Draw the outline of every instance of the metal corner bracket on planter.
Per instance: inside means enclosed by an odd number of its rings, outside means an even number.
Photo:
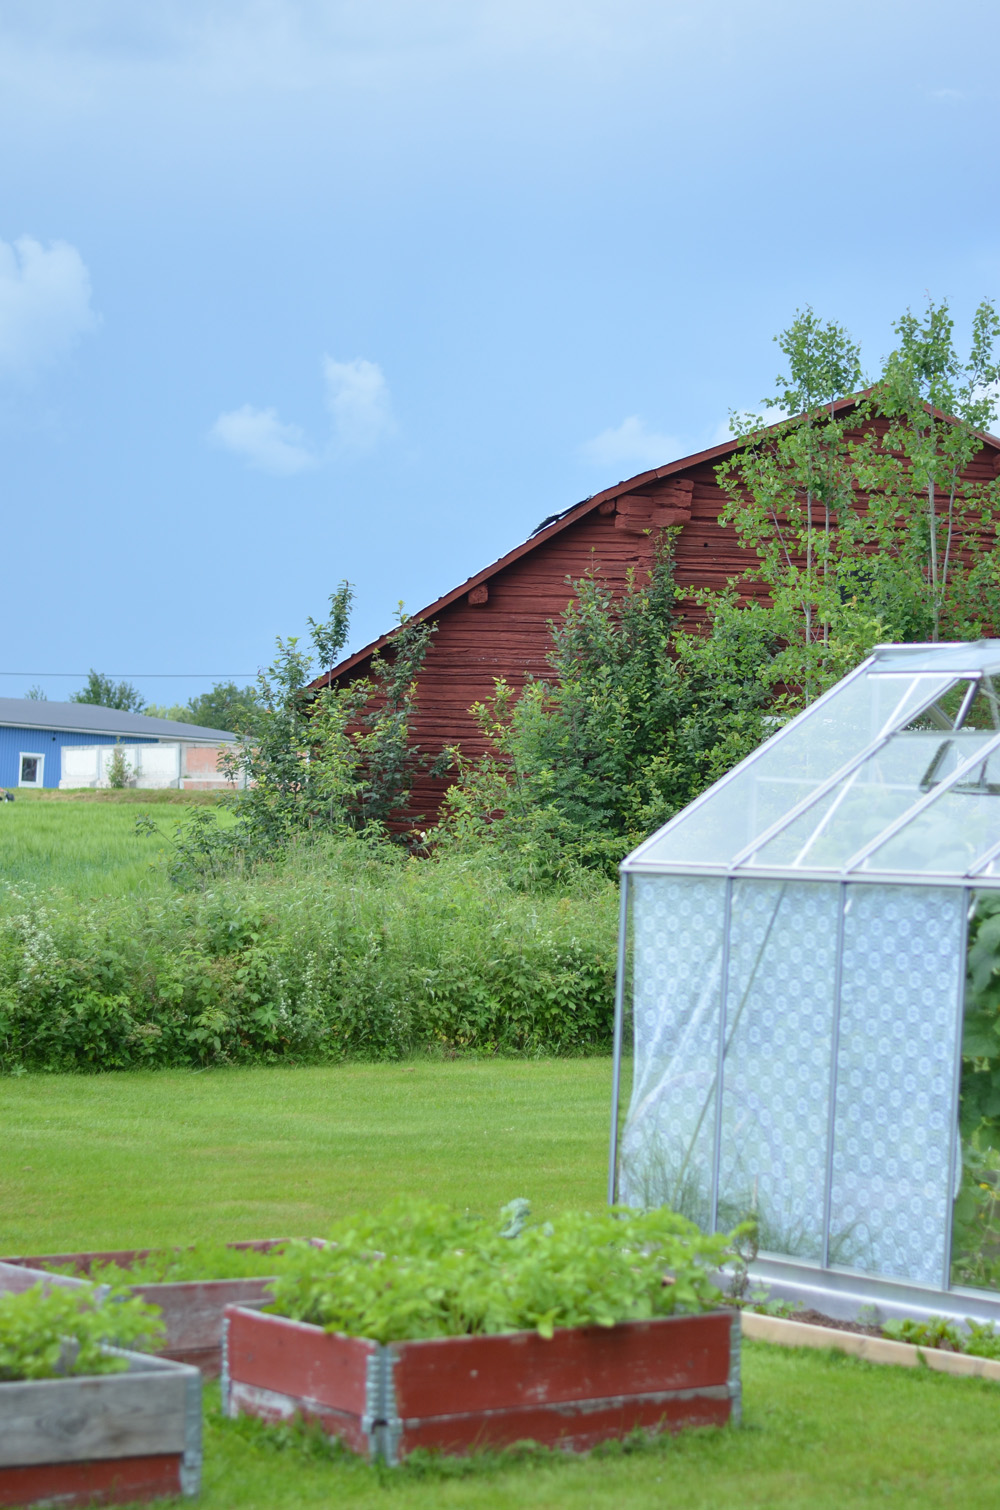
[[[366,1458],[397,1464],[419,1447],[457,1454],[529,1440],[580,1452],[637,1429],[676,1431],[686,1426],[737,1423],[740,1415],[740,1317],[730,1311],[558,1330],[550,1340],[531,1332],[424,1339],[383,1344],[235,1305],[227,1309],[223,1333],[223,1409],[229,1417],[244,1413],[276,1421],[305,1416]]]
[[[0,1382],[0,1506],[60,1505],[70,1506],[143,1501],[161,1497],[197,1494],[200,1488],[202,1453],[201,1374],[193,1366],[122,1350],[129,1369],[115,1374]]]

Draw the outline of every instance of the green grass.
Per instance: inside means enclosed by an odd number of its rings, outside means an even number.
[[[514,1194],[528,1194],[540,1216],[563,1207],[599,1205],[603,1197],[611,1063],[609,1059],[429,1063],[28,1077],[0,1081],[0,1251],[8,1254],[320,1232],[337,1216],[406,1193],[425,1194],[489,1213]],[[436,1510],[450,1507],[715,1508],[724,1505],[811,1507],[899,1505],[993,1507],[998,1503],[995,1449],[1000,1393],[995,1385],[918,1370],[878,1368],[836,1355],[749,1345],[744,1354],[745,1426],[575,1460],[545,1455],[387,1472],[329,1453],[296,1435],[220,1419],[213,1387],[207,1417],[204,1510],[274,1510],[341,1505]]]
[[[36,1075],[0,1080],[0,1254],[144,1246],[184,1241],[320,1234],[339,1216],[412,1192],[489,1213],[514,1196],[527,1195],[539,1213],[602,1204],[605,1193],[611,1060],[598,1058],[542,1061],[488,1060],[321,1067],[132,1072],[92,1076]]]
[[[176,825],[202,794],[217,804],[216,794],[126,791],[73,793],[18,792],[14,803],[0,803],[0,880],[15,886],[28,884],[42,888],[56,887],[80,899],[158,889],[168,885],[161,862]],[[135,820],[142,815],[149,816],[157,826],[158,835],[138,835]]]
[[[383,1507],[387,1510],[445,1510],[450,1506],[500,1510],[636,1510],[713,1510],[730,1505],[826,1510],[889,1505],[993,1510],[999,1501],[995,1449],[1000,1393],[994,1383],[950,1378],[930,1371],[878,1367],[836,1354],[746,1344],[743,1357],[744,1425],[739,1429],[693,1431],[638,1447],[571,1459],[544,1453],[506,1464],[502,1458],[419,1468],[380,1470],[343,1458],[321,1456],[307,1439],[221,1418],[210,1390],[202,1510],[281,1510],[285,1507]]]

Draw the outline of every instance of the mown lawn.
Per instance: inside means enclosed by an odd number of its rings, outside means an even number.
[[[568,1060],[414,1061],[398,1064],[117,1073],[94,1076],[34,1075],[0,1080],[0,1254],[162,1244],[197,1239],[321,1234],[337,1217],[361,1208],[377,1207],[398,1194],[421,1194],[489,1213],[516,1195],[529,1196],[539,1213],[602,1203],[605,1195],[611,1060],[597,1058]]]
[[[877,1367],[836,1354],[746,1344],[743,1357],[744,1423],[740,1429],[694,1431],[627,1451],[603,1452],[575,1460],[544,1453],[513,1464],[495,1460],[380,1471],[342,1457],[318,1457],[314,1444],[288,1433],[221,1419],[213,1386],[207,1416],[203,1510],[349,1506],[361,1510],[435,1510],[456,1505],[469,1510],[649,1510],[665,1506],[685,1510],[715,1510],[728,1506],[793,1507],[797,1510],[839,1510],[888,1505],[994,1510],[999,1501],[996,1456],[1000,1387],[979,1381],[954,1379],[931,1371]]]
[[[0,1251],[7,1254],[166,1243],[196,1238],[321,1233],[336,1216],[405,1193],[421,1193],[489,1213],[516,1193],[530,1196],[538,1214],[603,1201],[611,1061],[585,1060],[411,1062],[407,1064],[8,1078],[0,1082]],[[745,1425],[739,1430],[690,1433],[680,1439],[576,1460],[544,1455],[386,1471],[320,1449],[308,1437],[220,1419],[215,1386],[207,1392],[204,1510],[346,1506],[430,1510],[440,1507],[717,1507],[723,1505],[829,1507],[884,1505],[995,1507],[1000,1501],[996,1461],[1000,1392],[996,1386],[918,1370],[878,1368],[835,1355],[747,1345],[744,1356]]]

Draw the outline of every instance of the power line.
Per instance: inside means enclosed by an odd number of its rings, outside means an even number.
[[[257,676],[257,672],[243,673],[107,673],[102,674],[111,677],[147,679],[231,679]],[[62,677],[73,678],[89,676],[90,672],[72,673],[51,673],[0,671],[0,676],[56,678]]]

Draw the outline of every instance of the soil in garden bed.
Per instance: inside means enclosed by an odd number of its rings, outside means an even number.
[[[899,1337],[892,1336],[877,1324],[863,1324],[859,1322],[833,1318],[812,1308],[795,1311],[787,1316],[781,1318],[810,1325],[823,1327],[842,1332],[882,1338],[888,1341],[901,1341]],[[922,1342],[920,1346],[926,1348],[933,1347],[940,1351],[949,1352],[958,1352],[962,1351],[952,1347],[946,1339]]]
[[[878,1324],[866,1325],[856,1321],[840,1320],[813,1309],[804,1309],[793,1312],[787,1319],[811,1325],[821,1326],[840,1331],[875,1337],[887,1336]]]

